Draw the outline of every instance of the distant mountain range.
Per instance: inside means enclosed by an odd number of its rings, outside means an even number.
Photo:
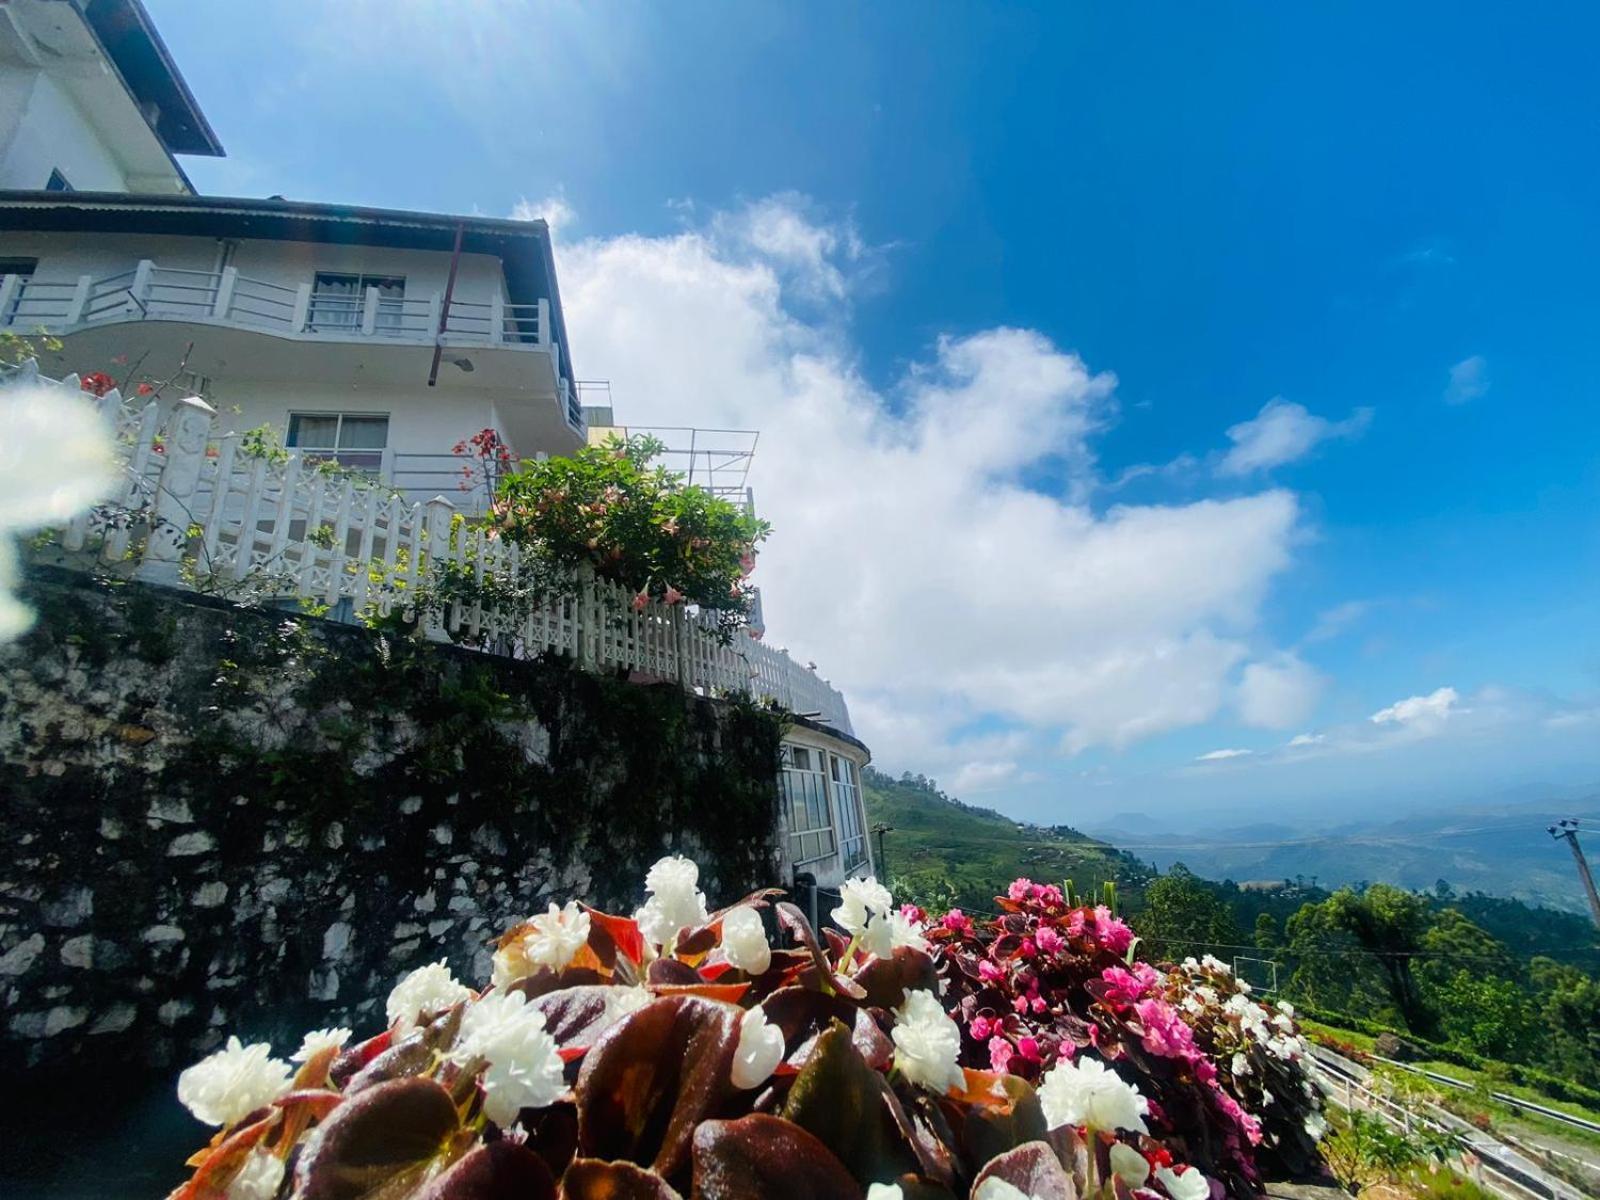
[[[1574,912],[1587,911],[1585,898],[1567,846],[1551,839],[1546,828],[1560,817],[1576,817],[1593,833],[1586,848],[1596,869],[1600,869],[1600,788],[1579,800],[1528,799],[1524,794],[1457,806],[1447,811],[1421,811],[1396,820],[1354,822],[1333,828],[1309,829],[1278,822],[1247,823],[1182,832],[1140,813],[1122,813],[1085,831],[1163,869],[1179,861],[1202,877],[1245,881],[1299,879],[1329,887],[1368,881],[1431,889],[1443,878],[1459,892],[1475,890]]]

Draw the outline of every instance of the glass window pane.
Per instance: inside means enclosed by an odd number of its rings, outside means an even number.
[[[332,449],[336,447],[339,418],[335,415],[311,414],[290,414],[286,444],[291,447],[305,447],[323,449]]]
[[[342,420],[339,442],[339,448],[360,450],[383,449],[387,443],[388,418],[384,416],[357,416],[345,415]]]

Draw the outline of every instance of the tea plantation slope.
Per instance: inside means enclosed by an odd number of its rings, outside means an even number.
[[[880,873],[888,876],[896,896],[936,906],[950,903],[976,912],[993,909],[993,897],[1019,875],[1050,883],[1070,879],[1081,891],[1114,880],[1123,891],[1137,891],[1149,876],[1149,868],[1134,858],[1065,826],[1021,825],[999,813],[953,800],[927,778],[907,775],[897,779],[869,768],[862,780],[869,829],[882,824],[893,828],[885,837]]]

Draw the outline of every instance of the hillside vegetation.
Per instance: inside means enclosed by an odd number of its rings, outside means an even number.
[[[968,805],[946,795],[928,778],[906,774],[898,780],[869,768],[862,775],[868,828],[883,824],[893,827],[884,840],[885,854],[878,871],[890,879],[896,895],[935,908],[954,906],[977,912],[992,910],[994,897],[1019,875],[1056,884],[1068,878],[1082,891],[1112,881],[1125,891],[1138,889],[1150,872],[1141,862],[1066,826],[1021,825],[993,810]]]

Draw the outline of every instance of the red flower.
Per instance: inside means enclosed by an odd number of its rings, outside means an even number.
[[[143,396],[151,395],[155,389],[149,382],[141,382],[136,389],[138,395]]]
[[[80,386],[82,390],[102,397],[116,388],[116,382],[111,376],[103,372],[91,372],[80,377]]]

